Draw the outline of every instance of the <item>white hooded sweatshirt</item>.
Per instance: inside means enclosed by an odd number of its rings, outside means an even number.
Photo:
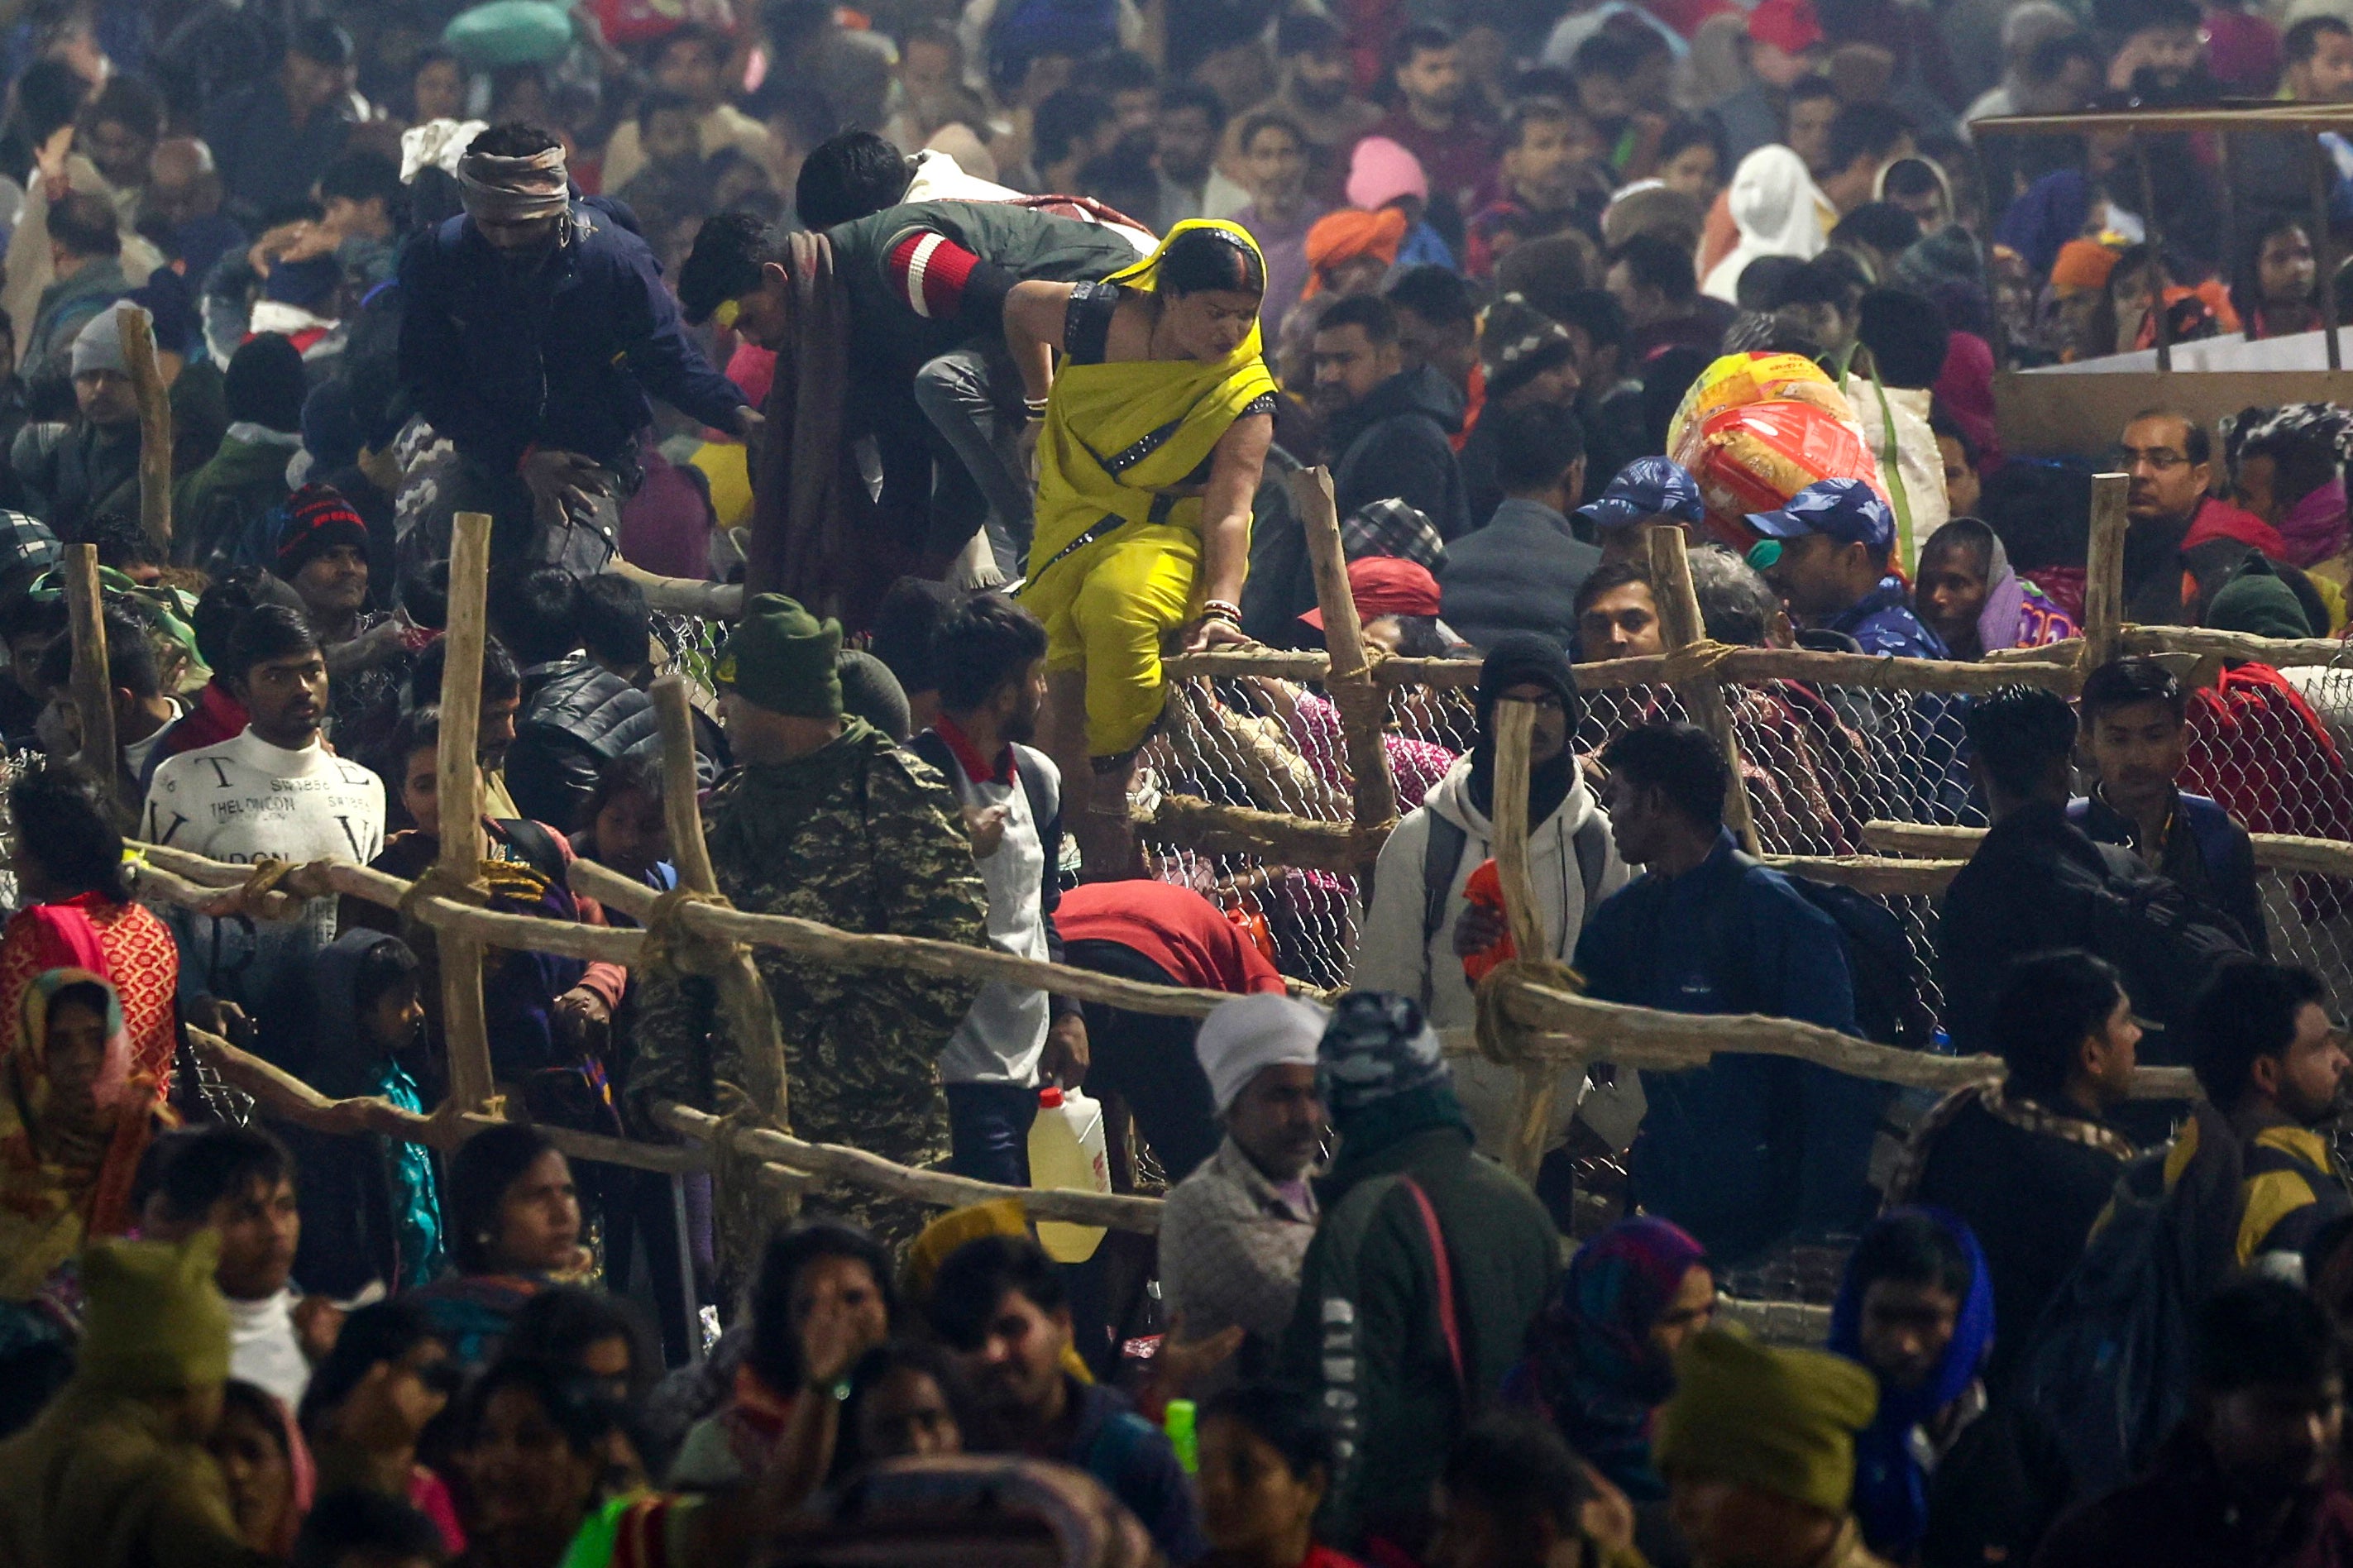
[[[1356,987],[1388,990],[1420,1000],[1427,985],[1429,1020],[1436,1028],[1467,1028],[1475,1025],[1475,999],[1454,948],[1454,929],[1465,906],[1463,888],[1473,872],[1492,856],[1493,826],[1470,798],[1471,759],[1465,756],[1429,793],[1422,806],[1406,815],[1383,847],[1375,874],[1375,897],[1366,914],[1351,983]],[[1556,811],[1529,829],[1529,869],[1547,956],[1569,962],[1588,911],[1585,883],[1575,843],[1577,832],[1590,820],[1605,846],[1598,892],[1604,898],[1627,883],[1630,874],[1609,836],[1607,816],[1580,776]],[[1507,1147],[1517,1074],[1482,1058],[1454,1058],[1451,1062],[1455,1086],[1483,1152],[1500,1156]],[[1425,862],[1432,812],[1461,826],[1467,837],[1438,928],[1425,939]],[[1555,1100],[1554,1141],[1564,1137],[1583,1088],[1582,1073],[1566,1072]]]

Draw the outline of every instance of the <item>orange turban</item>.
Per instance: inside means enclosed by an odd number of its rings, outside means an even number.
[[[2050,280],[2053,286],[2065,290],[2103,289],[2118,258],[2118,252],[2095,241],[2085,239],[2074,239],[2067,242],[2062,247],[2054,262]]]
[[[1311,272],[1302,298],[1312,298],[1323,290],[1324,270],[1361,257],[1371,256],[1387,264],[1394,264],[1409,226],[1402,210],[1392,206],[1371,212],[1345,209],[1326,215],[1309,228],[1303,246]]]

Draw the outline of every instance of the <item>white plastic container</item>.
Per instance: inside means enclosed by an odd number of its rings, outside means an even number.
[[[1050,1085],[1039,1091],[1039,1109],[1027,1141],[1032,1189],[1060,1189],[1108,1194],[1111,1188],[1103,1120],[1100,1104],[1080,1091]],[[1068,1264],[1083,1262],[1093,1255],[1104,1236],[1104,1227],[1040,1220],[1036,1226],[1041,1247],[1056,1261]]]

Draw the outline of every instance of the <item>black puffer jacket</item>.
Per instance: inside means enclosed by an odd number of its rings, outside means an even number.
[[[522,675],[523,700],[505,765],[505,782],[521,816],[570,832],[576,827],[603,767],[622,755],[657,755],[660,749],[659,721],[648,694],[583,653],[528,668]],[[716,730],[697,719],[698,776],[704,787],[714,782],[724,756]]]

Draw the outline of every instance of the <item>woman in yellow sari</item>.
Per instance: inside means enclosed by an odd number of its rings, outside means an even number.
[[[152,1078],[132,1071],[132,1047],[112,983],[85,968],[58,968],[35,976],[23,996],[16,1047],[0,1065],[0,1303],[26,1300],[90,1237],[121,1235],[132,1221],[128,1195],[136,1168],[160,1118]]]
[[[1005,328],[1039,433],[1036,533],[1022,599],[1049,631],[1047,749],[1062,767],[1065,820],[1073,824],[1090,875],[1125,874],[1134,856],[1126,800],[1134,755],[1165,704],[1164,646],[1194,651],[1241,643],[1240,596],[1248,564],[1251,508],[1272,432],[1275,384],[1263,362],[1257,320],[1266,278],[1263,258],[1245,230],[1229,222],[1180,222],[1151,257],[1100,283],[1020,282],[1008,294]]]

